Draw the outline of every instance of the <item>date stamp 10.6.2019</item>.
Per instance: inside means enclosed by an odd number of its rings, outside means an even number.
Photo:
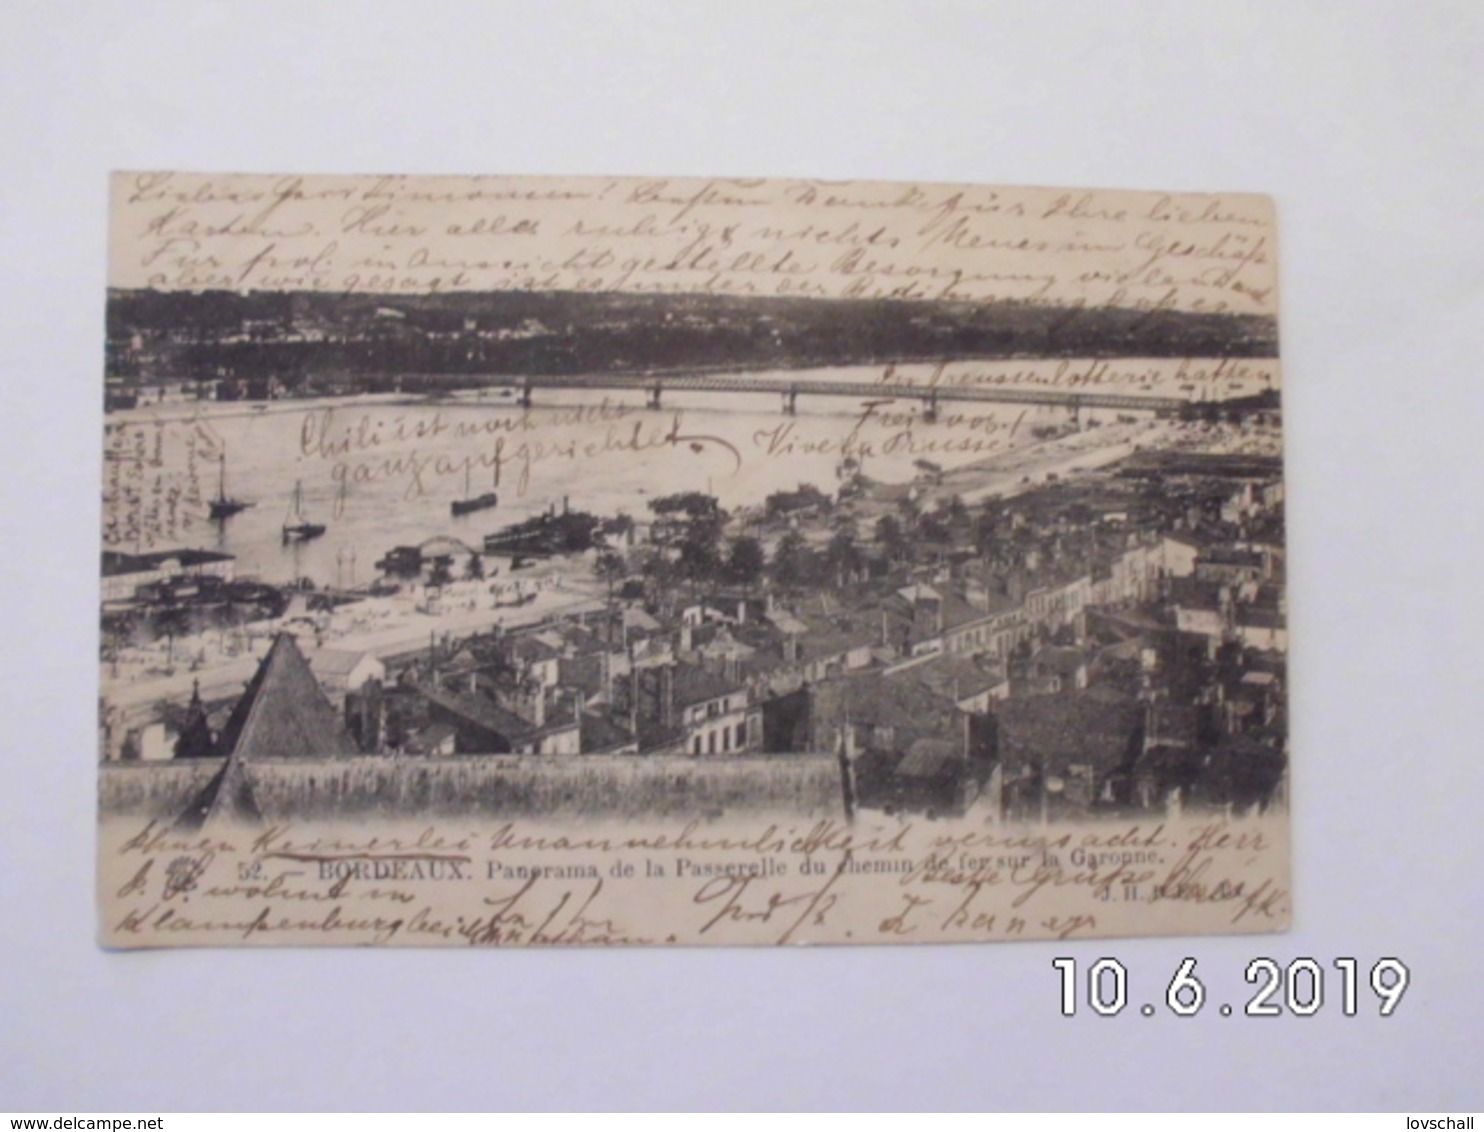
[[[1297,957],[1284,964],[1270,957],[1252,958],[1242,971],[1246,988],[1239,994],[1213,996],[1196,970],[1197,959],[1185,956],[1163,989],[1161,1006],[1147,1001],[1134,1007],[1128,970],[1122,961],[1105,956],[1081,969],[1075,958],[1057,957],[1052,964],[1059,976],[1061,1015],[1075,1017],[1084,1003],[1093,1015],[1116,1017],[1131,1008],[1142,1018],[1164,1014],[1189,1018],[1212,1011],[1223,1017],[1310,1017],[1337,1006],[1349,1018],[1365,1012],[1370,1004],[1366,988],[1372,993],[1379,1017],[1390,1017],[1397,1009],[1410,984],[1410,969],[1400,958],[1381,957],[1368,966],[1354,957],[1337,957],[1330,962],[1331,972],[1315,958]]]

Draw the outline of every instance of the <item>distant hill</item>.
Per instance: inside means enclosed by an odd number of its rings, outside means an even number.
[[[493,292],[414,296],[113,290],[106,306],[110,364],[124,366],[137,335],[154,371],[180,377],[273,375],[291,385],[309,375],[386,376],[403,373],[630,373],[683,368],[720,369],[798,368],[894,361],[1058,357],[1274,357],[1278,349],[1276,321],[1270,317],[1106,308],[1084,309],[1016,303],[779,299],[731,296]]]

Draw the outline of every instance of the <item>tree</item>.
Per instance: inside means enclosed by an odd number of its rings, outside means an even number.
[[[681,575],[695,584],[717,576],[722,566],[718,546],[727,513],[719,507],[716,497],[691,490],[650,500],[649,507],[660,517],[684,516],[678,528],[678,568]]]
[[[644,547],[634,553],[634,566],[644,580],[648,597],[652,601],[656,602],[673,587],[677,573],[675,565],[663,550],[652,547]]]
[[[909,546],[900,522],[895,516],[888,514],[881,517],[875,528],[875,539],[885,552],[889,560],[894,562],[902,559],[906,556]]]
[[[987,507],[974,515],[971,531],[971,536],[975,549],[981,554],[988,554],[996,543],[998,531],[998,520],[994,511]]]
[[[781,491],[772,493],[766,497],[764,505],[766,517],[773,518],[812,508],[828,510],[831,503],[830,497],[811,484],[800,484],[796,491]]]
[[[772,567],[774,579],[780,586],[791,587],[807,584],[815,576],[816,556],[797,531],[789,531],[780,540],[775,549]]]
[[[921,541],[939,544],[949,541],[950,533],[947,525],[939,514],[935,512],[920,516],[917,526],[917,532]]]
[[[615,585],[627,575],[627,568],[621,556],[612,551],[603,551],[597,556],[594,566],[595,577],[607,584],[607,600],[611,606]]]
[[[731,544],[727,572],[733,582],[750,589],[760,580],[765,566],[765,554],[761,543],[756,537],[744,536],[737,539]]]
[[[667,515],[682,514],[692,519],[705,518],[717,518],[724,519],[725,513],[720,508],[716,497],[695,491],[688,491],[655,498],[649,501],[648,505],[655,514],[663,516]]]
[[[626,513],[621,513],[603,522],[600,527],[600,532],[605,538],[609,536],[616,536],[621,538],[628,535],[634,528],[634,519]]]
[[[909,529],[914,528],[922,512],[921,504],[912,495],[904,495],[898,500],[897,507],[904,521]]]
[[[854,532],[848,529],[840,529],[832,538],[825,552],[825,561],[842,588],[861,569],[862,557],[856,542]]]
[[[720,572],[721,564],[718,547],[720,532],[719,525],[705,520],[697,520],[689,524],[679,546],[679,563],[682,573],[693,583],[698,583],[714,577]]]

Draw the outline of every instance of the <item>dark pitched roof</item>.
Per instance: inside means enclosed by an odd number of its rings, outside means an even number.
[[[992,614],[965,601],[952,593],[943,595],[943,627],[946,632],[989,619]]]
[[[596,620],[592,625],[584,625],[572,620],[562,619],[548,624],[533,637],[563,653],[570,652],[577,657],[608,651],[608,639],[617,642],[622,634],[617,625]]]
[[[873,673],[827,679],[813,686],[812,717],[820,725],[839,725],[848,721],[852,724],[892,728],[895,733],[894,746],[905,751],[915,739],[927,738],[958,739],[961,716],[953,702],[900,673],[888,676]]]
[[[456,728],[444,722],[433,722],[417,731],[409,737],[406,748],[409,753],[428,753],[458,734]]]
[[[984,602],[984,608],[981,612],[983,616],[994,617],[1006,613],[1012,612],[1022,607],[1022,603],[1006,594],[993,590],[988,590],[985,595]]]
[[[1153,705],[1150,712],[1149,741],[1154,744],[1194,746],[1197,742],[1199,717],[1198,709],[1193,705],[1160,700]]]
[[[1245,627],[1256,627],[1277,629],[1286,627],[1286,618],[1279,610],[1262,607],[1247,607],[1239,610],[1237,616],[1238,624]]]
[[[764,676],[782,669],[790,667],[784,657],[775,650],[759,648],[738,660],[739,671],[749,676]]]
[[[681,664],[676,667],[673,689],[675,707],[681,708],[716,699],[741,690],[743,685],[693,665]]]
[[[1058,561],[1044,566],[1035,573],[1033,585],[1030,592],[1047,592],[1074,587],[1092,579],[1092,572],[1090,566],[1074,561]]]
[[[347,755],[359,753],[318,684],[291,634],[280,633],[234,708],[219,738],[219,748],[224,754],[244,759]]]
[[[1223,599],[1222,595],[1223,587],[1221,583],[1203,581],[1194,577],[1173,579],[1170,585],[1170,599],[1176,606],[1187,609],[1218,610],[1222,608]]]
[[[544,729],[539,728],[482,696],[461,695],[430,686],[422,686],[421,690],[429,702],[460,718],[488,731],[501,735],[511,742],[521,741]]]
[[[799,638],[799,651],[801,659],[807,661],[840,655],[876,644],[881,636],[879,626],[864,624],[843,616],[832,618],[814,616],[801,618],[808,631]]]
[[[1219,545],[1206,548],[1199,559],[1202,564],[1247,567],[1262,567],[1264,557],[1259,552],[1226,545]]]
[[[1088,656],[1084,651],[1076,647],[1047,645],[1036,651],[1032,658],[1033,664],[1045,671],[1053,672],[1063,676],[1073,676],[1079,668],[1088,663]]]
[[[1061,769],[1072,764],[1089,764],[1104,770],[1112,770],[1132,757],[1135,737],[1142,725],[1143,709],[1134,698],[1103,687],[1081,692],[1029,696],[1004,702],[997,707],[1002,749],[1008,761],[1019,759],[1043,763],[1050,769]]]
[[[597,655],[589,655],[575,658],[564,658],[559,661],[559,683],[563,686],[580,690],[585,695],[595,695],[604,690],[603,658]]]
[[[1006,679],[1003,671],[989,671],[972,662],[951,656],[938,655],[925,662],[902,668],[890,674],[892,679],[904,679],[914,681],[941,696],[950,697],[956,701],[979,694],[995,687]]]
[[[533,663],[561,657],[561,650],[540,639],[535,635],[523,635],[509,638],[509,646],[511,657]]]
[[[938,779],[952,775],[965,760],[964,756],[958,745],[946,740],[925,738],[916,740],[895,768],[895,774],[899,777],[923,779]]]
[[[610,713],[588,711],[582,714],[580,722],[580,736],[581,750],[583,754],[601,753],[625,746],[635,741],[635,736]]]

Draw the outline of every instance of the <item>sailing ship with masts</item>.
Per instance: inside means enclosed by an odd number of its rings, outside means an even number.
[[[285,543],[307,541],[323,535],[327,529],[324,524],[310,522],[305,515],[303,508],[302,489],[302,481],[296,481],[294,492],[282,530],[282,538]]]
[[[221,521],[253,506],[252,502],[227,495],[225,478],[226,472],[226,455],[224,447],[219,459],[219,485],[218,496],[208,503],[210,519]]]

